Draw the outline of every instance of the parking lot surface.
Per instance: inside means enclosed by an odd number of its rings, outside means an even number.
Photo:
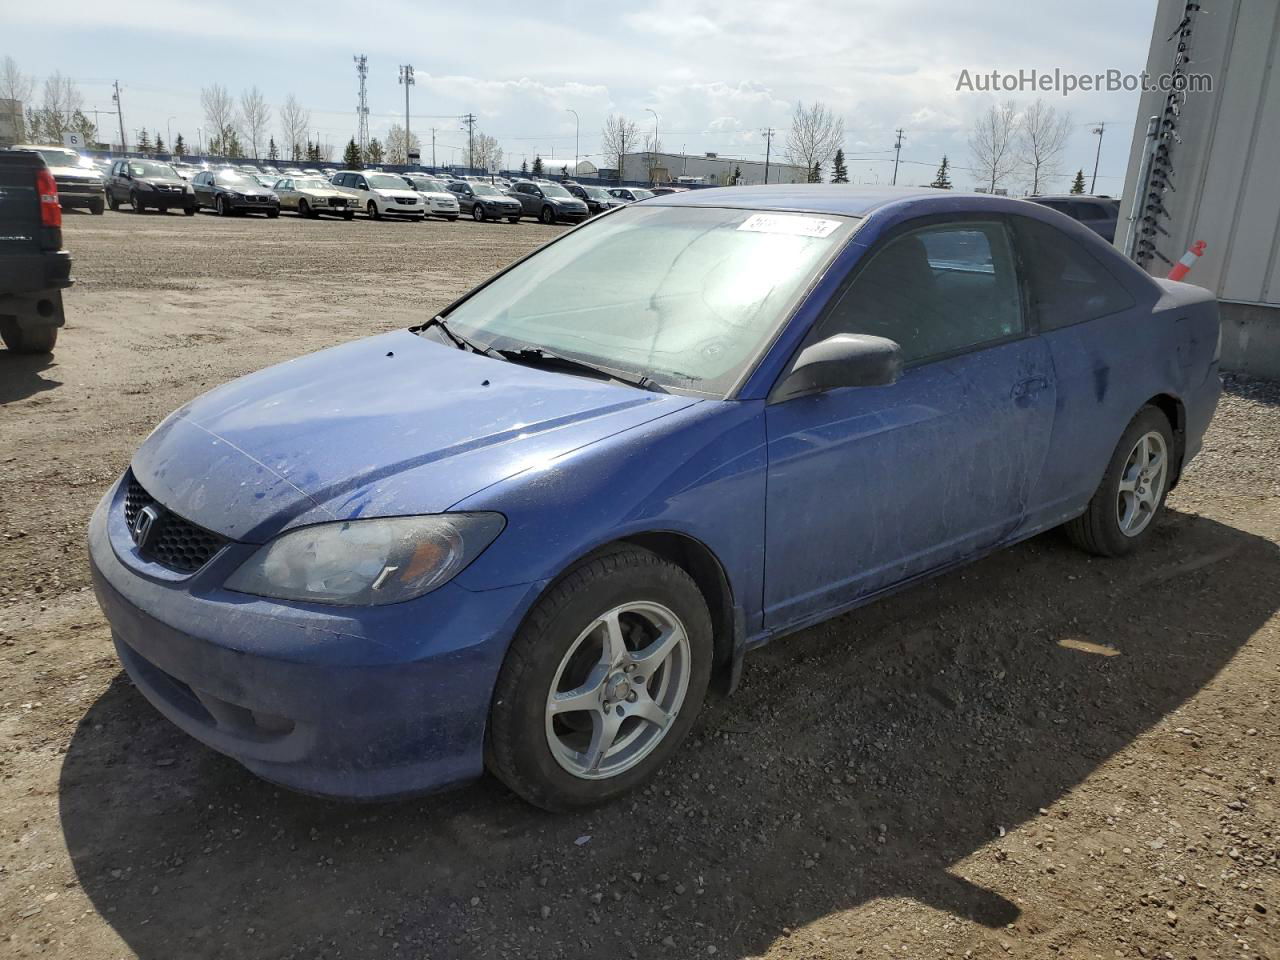
[[[1151,550],[1125,560],[1091,560],[1053,533],[766,647],[748,658],[742,687],[732,699],[713,701],[690,739],[649,789],[598,811],[557,817],[530,809],[490,779],[451,794],[366,807],[316,800],[275,788],[180,733],[149,706],[121,673],[88,584],[83,532],[95,502],[154,424],[184,401],[233,377],[315,349],[426,319],[458,294],[561,230],[538,225],[234,219],[68,214],[64,230],[80,282],[67,296],[68,322],[52,359],[0,354],[0,936],[5,956],[118,957],[696,958],[995,957],[1280,958],[1280,615],[1280,386],[1232,379],[1202,455],[1173,494]]]

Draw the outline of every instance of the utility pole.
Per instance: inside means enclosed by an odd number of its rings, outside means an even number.
[[[474,166],[474,126],[477,118],[471,112],[461,118],[468,128],[468,160],[467,165],[469,172]]]
[[[367,155],[368,139],[368,119],[369,109],[367,103],[366,83],[368,74],[367,55],[362,54],[353,56],[359,78],[357,140],[362,159]]]
[[[402,65],[400,69],[399,82],[405,86],[405,122],[404,135],[405,161],[407,166],[410,162],[411,143],[410,126],[409,89],[415,82],[414,75],[414,67],[410,65]]]
[[[766,186],[769,182],[770,159],[771,153],[771,143],[776,131],[772,128],[766,128],[763,134],[766,140],[766,157],[764,179]]]
[[[1093,134],[1097,135],[1098,139],[1097,147],[1095,155],[1095,163],[1090,188],[1090,194],[1096,193],[1096,181],[1099,163],[1101,145],[1105,129],[1105,122],[1099,122],[1097,126],[1092,130]]]
[[[579,132],[580,124],[578,112],[572,108],[566,108],[566,112],[572,113],[575,117],[575,158],[573,174],[576,178],[577,173],[577,169],[579,162]]]
[[[652,150],[650,154],[649,179],[650,185],[654,184],[655,169],[658,159],[659,142],[658,129],[659,117],[656,111],[652,108],[645,108],[647,112],[652,113],[655,121],[654,126],[653,143]]]
[[[122,109],[119,84],[118,80],[113,82],[113,100],[115,101],[119,126],[119,130],[121,139],[121,153],[127,153],[127,141],[125,133],[122,115]]]
[[[431,127],[432,165],[433,170],[437,168],[436,155],[436,128]]]
[[[893,175],[892,184],[896,185],[903,134],[904,130],[900,128],[896,130],[897,138],[895,145],[895,163]]]

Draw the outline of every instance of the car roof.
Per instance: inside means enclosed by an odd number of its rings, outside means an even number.
[[[773,184],[717,188],[660,195],[644,202],[648,205],[698,206],[836,214],[861,217],[889,204],[912,199],[959,197],[976,202],[1006,202],[1008,198],[923,187],[899,187],[844,184]]]
[[[1108,203],[1119,202],[1114,198],[1103,195],[1066,194],[1068,195],[1036,195],[1025,198],[1034,201],[1048,200],[1061,201],[1063,200]]]

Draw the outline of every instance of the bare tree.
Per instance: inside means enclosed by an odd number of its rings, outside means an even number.
[[[201,102],[205,118],[206,131],[210,153],[221,154],[228,150],[228,142],[233,140],[237,118],[234,100],[225,87],[217,84],[201,89]]]
[[[623,180],[625,156],[633,150],[639,137],[637,126],[634,122],[626,119],[620,115],[611,115],[606,120],[602,129],[601,144],[603,156],[615,165],[619,181]]]
[[[992,106],[975,120],[969,135],[969,144],[974,169],[991,193],[1016,169],[1018,164],[1015,143],[1018,127],[1018,116],[1016,106],[1011,100],[1001,104]]]
[[[303,107],[293,94],[289,94],[280,110],[279,116],[282,135],[285,143],[286,152],[293,161],[304,159],[305,146],[311,121],[310,111]]]
[[[1032,195],[1038,194],[1045,181],[1054,178],[1060,173],[1058,166],[1070,135],[1071,117],[1069,113],[1059,114],[1054,107],[1039,99],[1022,114],[1017,130],[1016,143],[1019,164],[1023,171]]]
[[[473,140],[473,157],[470,166],[487,171],[501,167],[503,152],[495,138],[481,132],[475,132]]]
[[[10,116],[16,141],[22,142],[26,137],[24,130],[23,105],[29,101],[34,88],[34,79],[20,70],[16,61],[10,56],[6,55],[0,65],[0,100],[10,101]]]
[[[385,146],[386,162],[394,164],[408,164],[408,153],[420,150],[421,145],[418,136],[410,132],[408,146],[406,150],[405,129],[399,124],[392,124],[387,135]]]
[[[646,169],[650,183],[655,183],[655,170],[658,164],[658,156],[662,151],[661,140],[651,132],[644,135],[644,144],[643,151],[646,156]]]
[[[811,172],[816,165],[825,166],[844,141],[844,126],[843,119],[836,117],[823,103],[817,102],[806,108],[801,101],[795,108],[784,151],[789,162]]]
[[[73,80],[56,71],[46,78],[42,92],[41,118],[44,136],[53,142],[60,142],[64,132],[74,128],[76,114],[82,110],[83,99],[78,88]]]
[[[259,146],[266,138],[271,117],[271,109],[259,89],[255,86],[242,92],[240,100],[240,118],[242,134],[248,141],[254,158],[260,157]]]

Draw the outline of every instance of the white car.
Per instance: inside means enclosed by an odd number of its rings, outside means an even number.
[[[389,215],[425,219],[427,209],[422,197],[398,175],[383,173],[356,171],[340,171],[331,178],[331,184],[351,196],[357,209],[363,209],[371,219],[380,219]]]
[[[421,196],[424,202],[426,215],[439,217],[452,221],[457,220],[461,214],[457,197],[441,182],[429,177],[413,174],[401,174],[402,179]]]

